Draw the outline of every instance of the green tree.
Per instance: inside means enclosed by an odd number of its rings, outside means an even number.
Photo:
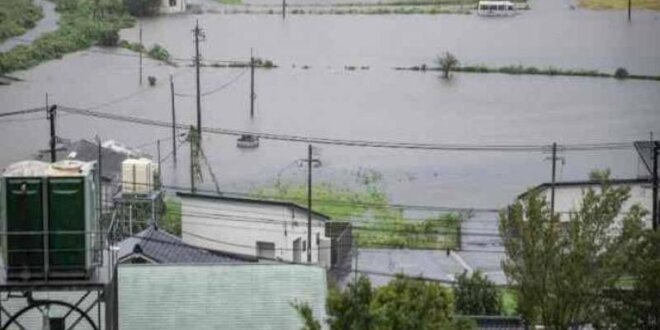
[[[601,319],[604,302],[603,290],[614,286],[625,274],[626,252],[633,245],[645,211],[639,206],[632,206],[626,214],[620,216],[623,204],[629,197],[629,187],[614,188],[603,179],[601,185],[597,190],[590,188],[584,192],[578,208],[570,214],[568,221],[560,221],[559,214],[552,215],[545,199],[534,193],[512,205],[507,212],[500,213],[500,233],[503,239],[507,257],[502,268],[518,294],[520,314],[530,323],[540,322],[550,329],[567,329],[570,325],[594,323]]]
[[[331,288],[329,294],[327,301],[327,306],[329,317],[327,321],[331,329],[344,330],[365,330],[374,329],[374,317],[370,311],[370,307],[373,299],[374,291],[368,278],[364,276],[360,276],[356,282],[349,283],[346,289],[343,292],[336,288]]]
[[[444,56],[439,56],[436,60],[441,69],[443,73],[443,77],[444,79],[448,79],[451,71],[455,69],[460,64],[457,58],[452,54],[448,52],[445,52]]]
[[[500,297],[498,290],[493,282],[491,281],[479,271],[474,271],[471,276],[465,272],[458,276],[456,285],[454,288],[454,294],[456,305],[455,309],[457,313],[465,315],[499,315],[501,310]]]
[[[632,282],[632,287],[614,288],[608,291],[609,304],[607,305],[608,325],[613,325],[619,329],[648,329],[657,328],[660,322],[660,232],[650,230],[646,230],[640,235],[640,239],[634,248],[630,249],[629,265],[625,268],[630,271],[628,282]]]
[[[292,307],[297,311],[299,315],[303,320],[304,324],[301,330],[321,330],[321,323],[314,318],[312,310],[308,303],[302,302],[303,303],[297,302],[299,303],[291,303]]]
[[[409,278],[399,275],[384,286],[379,288],[375,293],[371,308],[372,312],[378,321],[377,329],[417,330],[432,329],[437,329],[448,326],[452,321],[453,301],[451,291],[447,288],[437,283],[427,282]]]

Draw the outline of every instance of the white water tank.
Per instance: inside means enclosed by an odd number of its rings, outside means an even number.
[[[122,162],[122,190],[124,193],[147,194],[153,190],[153,185],[154,167],[151,161],[145,158],[141,158],[139,159],[128,159]]]

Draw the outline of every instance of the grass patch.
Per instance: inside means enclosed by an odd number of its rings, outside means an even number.
[[[216,0],[220,3],[226,5],[240,5],[244,2],[241,0]]]
[[[601,10],[608,9],[628,9],[628,0],[579,0],[578,4],[581,7],[589,9]],[[631,2],[632,8],[641,9],[660,10],[660,0],[635,0]]]
[[[56,0],[56,9],[61,15],[58,31],[45,34],[29,45],[20,45],[8,52],[0,54],[0,74],[30,68],[44,61],[61,58],[65,54],[88,48],[98,43],[110,32],[129,27],[134,23],[134,19],[127,14],[120,2],[99,2],[98,11],[94,11],[94,0]]]
[[[321,183],[313,186],[313,197],[312,206],[313,210],[327,215],[334,220],[349,221],[353,223],[354,229],[360,247],[375,247],[429,249],[449,249],[457,247],[460,218],[457,214],[439,214],[423,219],[409,219],[405,217],[400,209],[392,208],[388,198],[382,190],[372,183],[368,183],[359,188],[354,189],[337,186],[327,183]],[[307,205],[307,185],[280,184],[275,186],[257,189],[254,193],[261,198],[289,201],[301,205]]]
[[[508,316],[512,316],[517,315],[517,307],[518,303],[516,293],[511,289],[507,288],[503,288],[500,292],[501,306],[501,311],[502,315]]]
[[[20,35],[24,33],[35,26],[37,21],[43,17],[43,13],[41,8],[36,6],[31,0],[0,0],[0,42],[14,36]]]
[[[166,231],[177,236],[181,237],[181,215],[182,213],[181,200],[177,198],[170,197],[166,197],[163,202],[164,204],[164,212],[159,225],[162,228]]]

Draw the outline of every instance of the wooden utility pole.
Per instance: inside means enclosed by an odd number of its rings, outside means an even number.
[[[286,17],[286,0],[282,0],[282,18],[285,19]]]
[[[555,211],[555,190],[556,170],[556,165],[557,157],[556,153],[557,149],[557,145],[555,141],[552,146],[552,172],[551,193],[551,217],[554,217]]]
[[[174,90],[173,77],[171,74],[170,77],[171,104],[172,122],[172,144],[173,162],[176,167],[177,159],[177,149],[176,145],[177,141],[176,132],[176,124],[175,101],[175,97]]]
[[[308,264],[312,262],[311,250],[312,248],[312,146],[311,143],[308,147],[308,206],[308,238],[308,253],[307,258]]]
[[[195,140],[197,139],[198,135],[194,130],[191,126],[191,128],[189,133],[190,153],[190,171],[191,193],[195,194],[196,190],[195,183],[195,161],[196,163],[194,148],[198,146]]]
[[[251,85],[250,100],[250,117],[253,118],[254,116],[254,103],[256,96],[254,90],[255,69],[255,63],[253,55],[251,50],[250,66],[251,74],[251,80],[250,87]]]
[[[157,142],[157,147],[158,169],[159,177],[160,179],[161,167],[161,152],[160,143],[160,139],[158,139]]]
[[[56,128],[55,124],[56,116],[56,111],[57,107],[56,105],[52,105],[48,110],[48,118],[50,121],[50,155],[51,161],[52,163],[56,162]]]
[[[628,0],[628,20],[630,23],[631,19],[631,4],[632,0]]]
[[[142,65],[143,59],[143,54],[142,54],[144,50],[142,34],[143,30],[142,25],[140,22],[139,31],[139,42],[141,49],[140,47],[139,56],[139,84],[142,85],[143,77],[142,79],[143,73],[143,63]]]
[[[196,78],[196,93],[197,115],[197,133],[199,137],[196,142],[201,144],[202,127],[201,110],[201,103],[200,80],[200,64],[199,43],[202,32],[199,26],[198,21],[196,21],[196,25],[194,30],[195,50],[195,56]]]
[[[653,230],[657,231],[660,224],[660,217],[658,213],[658,186],[659,182],[658,173],[658,160],[660,149],[660,142],[656,141],[652,144],[653,168],[653,192],[652,196],[653,200],[652,211],[653,218],[652,220]]]

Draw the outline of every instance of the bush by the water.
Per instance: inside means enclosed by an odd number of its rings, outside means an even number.
[[[629,75],[628,71],[624,68],[620,68],[617,68],[614,75],[616,79],[624,79],[628,77]]]
[[[101,46],[109,47],[113,47],[118,45],[120,39],[118,30],[113,28],[108,28],[101,31],[100,32],[100,37],[98,43]]]
[[[158,44],[154,44],[148,53],[148,56],[154,59],[162,61],[168,61],[170,57],[170,55],[168,51],[164,48]]]

